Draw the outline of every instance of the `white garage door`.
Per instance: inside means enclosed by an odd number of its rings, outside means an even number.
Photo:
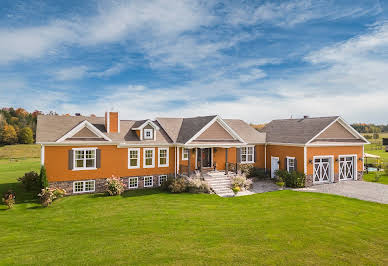
[[[313,179],[314,183],[324,183],[331,182],[332,178],[332,158],[328,157],[314,157],[314,170]]]
[[[339,179],[342,180],[353,180],[355,176],[355,166],[356,168],[355,161],[355,156],[339,156]]]

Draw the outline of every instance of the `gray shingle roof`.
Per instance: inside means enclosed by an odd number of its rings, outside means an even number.
[[[225,122],[247,143],[255,144],[256,143],[265,143],[266,139],[266,134],[264,133],[259,132],[255,129],[242,120],[236,119],[224,119]]]
[[[297,119],[290,119],[274,120],[267,124],[261,131],[267,133],[266,140],[268,142],[283,143],[305,144],[309,141],[329,125],[339,117],[337,116],[330,117],[320,117]]]

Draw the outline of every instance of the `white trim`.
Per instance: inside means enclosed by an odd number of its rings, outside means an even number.
[[[72,171],[87,170],[97,170],[96,166],[97,162],[97,148],[95,147],[87,147],[85,148],[72,148],[73,154],[73,167]],[[85,152],[84,155],[85,157],[83,158],[84,166],[82,167],[77,167],[76,164],[76,156],[75,151],[91,151],[89,150],[94,150],[94,156],[95,154],[94,163],[94,167],[86,167],[86,163],[87,157],[86,159]]]
[[[43,145],[41,145],[41,166],[44,166],[45,158],[45,146]]]
[[[217,121],[233,138],[238,140],[245,144],[246,144],[244,140],[233,130],[230,126],[217,115],[207,124],[200,130],[191,138],[185,143],[188,144],[190,143],[202,134],[207,129],[213,124]]]
[[[195,169],[199,168],[198,167],[197,165],[198,161],[197,163],[198,159],[197,157],[198,155],[198,148],[195,148]]]
[[[158,178],[158,186],[161,186],[160,178],[165,176],[166,178],[166,182],[168,178],[168,175],[164,175],[166,174],[162,175],[159,175]]]
[[[108,141],[113,141],[105,135],[93,125],[89,122],[86,120],[85,120],[82,122],[56,141],[57,143],[65,140],[68,138],[70,138],[80,131],[82,129],[86,127],[87,128],[93,132],[95,134]],[[68,145],[72,145],[72,143],[67,143]]]
[[[154,133],[154,129],[144,129],[142,130],[143,134],[143,139],[146,140],[155,140]],[[148,132],[152,133],[150,135],[150,137],[149,137],[145,134]]]
[[[169,148],[159,148],[158,146],[158,167],[169,167]],[[163,151],[161,150],[166,150],[166,164],[160,164],[160,151]]]
[[[177,172],[175,173],[179,173],[180,168],[179,163],[180,165],[180,147],[175,147],[177,152],[176,153],[177,168]]]
[[[298,171],[297,170],[295,167],[295,157],[286,156],[287,162],[287,170],[286,168],[287,172],[290,172],[289,165],[289,160],[293,160],[294,164],[294,171]]]
[[[73,181],[73,193],[76,194],[90,192],[95,192],[95,180],[76,180],[77,181]],[[93,190],[85,191],[86,186],[85,184],[86,182],[90,182],[91,181],[93,182]],[[75,188],[75,183],[83,183],[83,190],[81,191],[77,191],[76,193]]]
[[[318,156],[313,156],[313,184],[334,183],[334,155],[316,155]],[[318,182],[320,181],[315,181],[314,174],[314,170],[315,159],[319,159],[322,158],[328,158],[332,160],[329,160],[330,172],[330,176],[328,181]]]
[[[264,147],[265,148],[264,151],[265,151],[264,154],[264,162],[265,160],[264,164],[265,174],[267,171],[267,167],[266,163],[267,159],[267,144],[265,144]]]
[[[340,179],[341,167],[340,165],[341,163],[340,159],[346,157],[353,157],[353,180],[357,180],[358,169],[357,168],[357,162],[358,158],[357,154],[344,154],[346,155],[340,154],[342,155],[338,155],[338,180],[340,181],[344,181],[349,180],[351,179]]]
[[[144,176],[143,179],[143,187],[148,187],[153,187],[153,176]],[[147,185],[147,186],[145,184],[146,181],[144,180],[147,178],[151,178],[151,185]]]
[[[143,148],[143,168],[154,168],[155,166],[155,148]],[[152,150],[153,152],[152,161],[152,165],[148,165],[147,167],[146,162],[146,151],[150,151]]]
[[[154,122],[149,119],[148,120],[143,123],[143,124],[136,128],[132,128],[132,130],[142,130],[146,125],[150,124],[155,130],[159,130],[160,129]]]
[[[185,149],[186,151],[187,149],[187,154],[189,157],[189,151],[188,153],[189,148],[186,148],[182,147],[182,161],[187,161],[188,160],[188,156],[187,158],[184,158]]]
[[[133,169],[140,168],[140,148],[128,148],[128,156],[127,154],[128,162],[128,169]],[[137,156],[138,154],[137,161],[137,165],[135,166],[130,166],[130,152],[133,151],[137,151]]]
[[[304,146],[304,174],[307,175],[307,148],[308,147]]]
[[[128,189],[134,189],[138,188],[139,182],[139,178],[137,177],[129,177],[128,180]],[[130,180],[132,179],[136,179],[136,187],[130,187]]]
[[[271,176],[271,178],[275,178],[275,171],[273,171],[272,166],[272,162],[275,157],[278,161],[278,166],[277,170],[281,169],[280,168],[279,165],[280,161],[279,157],[273,156],[271,156],[271,160],[270,164],[271,168],[270,166]]]
[[[243,147],[240,147],[242,148],[246,148],[247,152],[246,155],[247,160],[246,161],[242,161],[242,152],[240,148],[240,151],[240,164],[250,164],[255,163],[255,158],[254,160],[255,154],[254,155],[255,151],[255,146],[247,145]],[[252,161],[248,161],[248,157],[249,153],[248,152],[248,148],[252,148]]]

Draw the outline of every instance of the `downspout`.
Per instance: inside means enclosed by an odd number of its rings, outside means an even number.
[[[265,159],[264,157],[265,163],[264,167],[265,171],[266,174],[267,170],[267,143],[265,143],[265,154],[264,155]]]
[[[175,155],[174,162],[175,160],[174,171],[174,177],[176,180],[177,174],[177,148],[175,145]]]
[[[41,166],[44,166],[45,157],[44,159],[45,155],[45,147],[42,143],[41,146]]]

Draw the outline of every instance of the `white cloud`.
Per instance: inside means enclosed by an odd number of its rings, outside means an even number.
[[[88,67],[86,66],[74,66],[72,67],[64,68],[53,72],[54,77],[55,79],[63,81],[68,80],[74,80],[83,78],[87,73],[88,69]]]
[[[245,74],[241,74],[239,78],[241,82],[248,82],[263,78],[267,76],[265,72],[260,69],[251,69],[249,73]]]

